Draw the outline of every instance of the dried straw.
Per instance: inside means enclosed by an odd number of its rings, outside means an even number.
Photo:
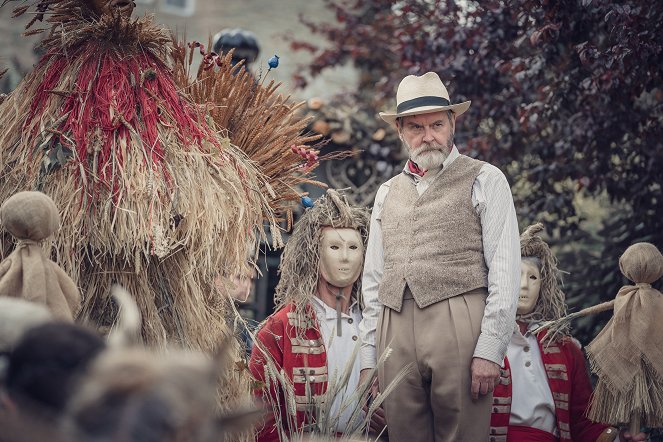
[[[543,224],[538,223],[528,227],[521,235],[520,239],[521,249],[521,256],[523,260],[532,260],[539,268],[541,279],[541,284],[539,297],[532,312],[526,315],[518,315],[517,319],[526,322],[544,322],[556,321],[566,316],[567,310],[564,294],[559,286],[559,279],[560,273],[557,267],[557,260],[547,244],[538,234],[544,230]],[[555,329],[556,334],[548,336],[553,340],[570,336],[568,322],[561,322]]]
[[[288,304],[293,304],[297,313],[305,320],[306,312],[306,306],[316,294],[319,274],[320,250],[320,241],[323,227],[330,226],[336,228],[350,228],[355,229],[360,233],[365,249],[367,241],[370,217],[369,212],[363,208],[350,206],[342,193],[332,189],[328,189],[326,194],[316,200],[314,207],[307,209],[298,222],[284,250],[279,269],[281,276],[279,283],[276,288],[275,299],[279,308]],[[361,277],[352,286],[351,299],[358,299],[361,288]]]
[[[151,346],[164,347],[168,341],[207,351],[214,347],[217,336],[230,333],[224,319],[228,301],[216,290],[212,282],[217,274],[234,275],[245,266],[248,244],[256,244],[264,235],[262,228],[264,217],[271,221],[270,207],[260,191],[259,173],[244,153],[230,145],[225,145],[205,119],[205,111],[177,92],[167,66],[172,49],[169,35],[145,18],[123,22],[108,16],[96,21],[85,17],[78,2],[53,2],[49,19],[60,20],[52,31],[53,39],[48,40],[49,52],[0,107],[0,202],[20,190],[39,189],[51,196],[60,210],[63,224],[52,245],[52,256],[80,287],[84,298],[82,318],[108,328],[116,316],[108,294],[113,281],[122,284],[136,297],[143,319],[142,338]],[[119,113],[109,128],[93,119],[110,111],[87,93],[99,82],[99,70],[89,69],[95,54],[99,60],[115,55],[117,64],[137,66],[149,78],[156,71],[157,79],[130,77],[128,91],[139,105],[132,119]],[[151,120],[142,112],[148,106],[158,109],[158,116]],[[7,254],[13,246],[5,241],[2,252]],[[79,6],[67,12],[63,7],[71,3]],[[74,104],[89,113],[69,110]],[[44,168],[46,161],[56,162],[56,167]],[[101,156],[108,145],[108,158]],[[81,134],[86,123],[90,130]]]
[[[296,189],[304,183],[325,187],[325,185],[311,178],[311,173],[318,165],[320,160],[345,156],[345,153],[329,155],[318,157],[320,144],[315,144],[322,135],[304,132],[311,119],[302,117],[298,111],[305,102],[293,103],[289,97],[278,94],[280,85],[266,78],[256,79],[240,64],[232,65],[232,52],[219,56],[212,52],[207,52],[204,46],[197,42],[191,43],[188,48],[174,39],[175,55],[174,77],[179,87],[189,95],[193,101],[206,107],[216,126],[222,128],[231,143],[246,153],[260,171],[263,181],[260,189],[273,211],[282,219],[291,222],[293,206],[299,203],[301,192]],[[203,61],[193,76],[192,70],[193,55],[197,50],[203,55]]]

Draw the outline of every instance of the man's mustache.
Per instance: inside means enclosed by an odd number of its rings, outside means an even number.
[[[421,153],[437,151],[442,151],[444,150],[444,146],[440,144],[435,144],[431,145],[422,145],[414,152],[418,153]]]

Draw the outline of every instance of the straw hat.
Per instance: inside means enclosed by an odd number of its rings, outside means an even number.
[[[453,111],[457,116],[462,114],[469,108],[471,101],[454,104],[450,102],[448,91],[436,73],[432,72],[428,72],[421,76],[410,75],[404,78],[400,83],[397,92],[397,106],[396,113],[380,112],[380,117],[388,123],[393,125],[397,118],[411,115],[431,113],[440,111],[449,110]]]

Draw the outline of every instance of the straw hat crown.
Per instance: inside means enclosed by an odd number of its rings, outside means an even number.
[[[439,77],[435,72],[428,72],[421,76],[410,75],[404,78],[400,83],[397,92],[397,107],[395,113],[385,112],[379,113],[382,119],[390,124],[394,124],[397,118],[411,115],[431,113],[446,110],[451,110],[458,116],[465,112],[469,108],[471,101],[454,104],[451,103],[447,89]]]

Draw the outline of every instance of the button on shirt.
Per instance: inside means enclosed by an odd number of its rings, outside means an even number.
[[[503,173],[493,165],[486,163],[481,168],[474,182],[471,195],[472,203],[480,217],[482,230],[483,252],[488,272],[488,295],[481,327],[481,332],[473,356],[489,360],[501,365],[512,333],[520,285],[520,247],[518,226],[510,187]],[[362,344],[361,355],[361,368],[373,368],[376,364],[375,331],[382,306],[378,299],[378,290],[384,273],[384,260],[381,222],[383,205],[391,184],[391,180],[381,185],[377,192],[371,218],[369,239],[367,245],[362,284],[364,306],[362,322],[360,328]],[[430,171],[422,177],[412,173],[405,166],[404,173],[412,179],[420,197],[439,174],[443,173],[460,154],[454,145],[440,172]]]
[[[358,326],[363,316],[356,302],[351,305],[349,315],[342,312],[342,336],[338,337],[336,332],[337,324],[337,316],[336,311],[315,296],[313,304],[320,328],[320,332],[327,352],[328,392],[342,378],[355,351],[360,345]],[[347,428],[353,412],[357,408],[359,401],[357,394],[360,371],[360,361],[357,352],[356,356],[352,362],[351,371],[346,388],[340,390],[333,402],[330,411],[331,422],[338,418],[335,431],[341,433],[348,431],[352,431],[356,428]],[[355,427],[362,422],[364,415],[362,411],[357,417]]]
[[[555,412],[555,406],[536,337],[528,333],[526,337],[521,334],[520,329],[516,326],[508,346],[507,355],[511,371],[512,385],[512,400],[510,420],[510,425],[524,426],[538,429],[553,434],[558,435]]]

